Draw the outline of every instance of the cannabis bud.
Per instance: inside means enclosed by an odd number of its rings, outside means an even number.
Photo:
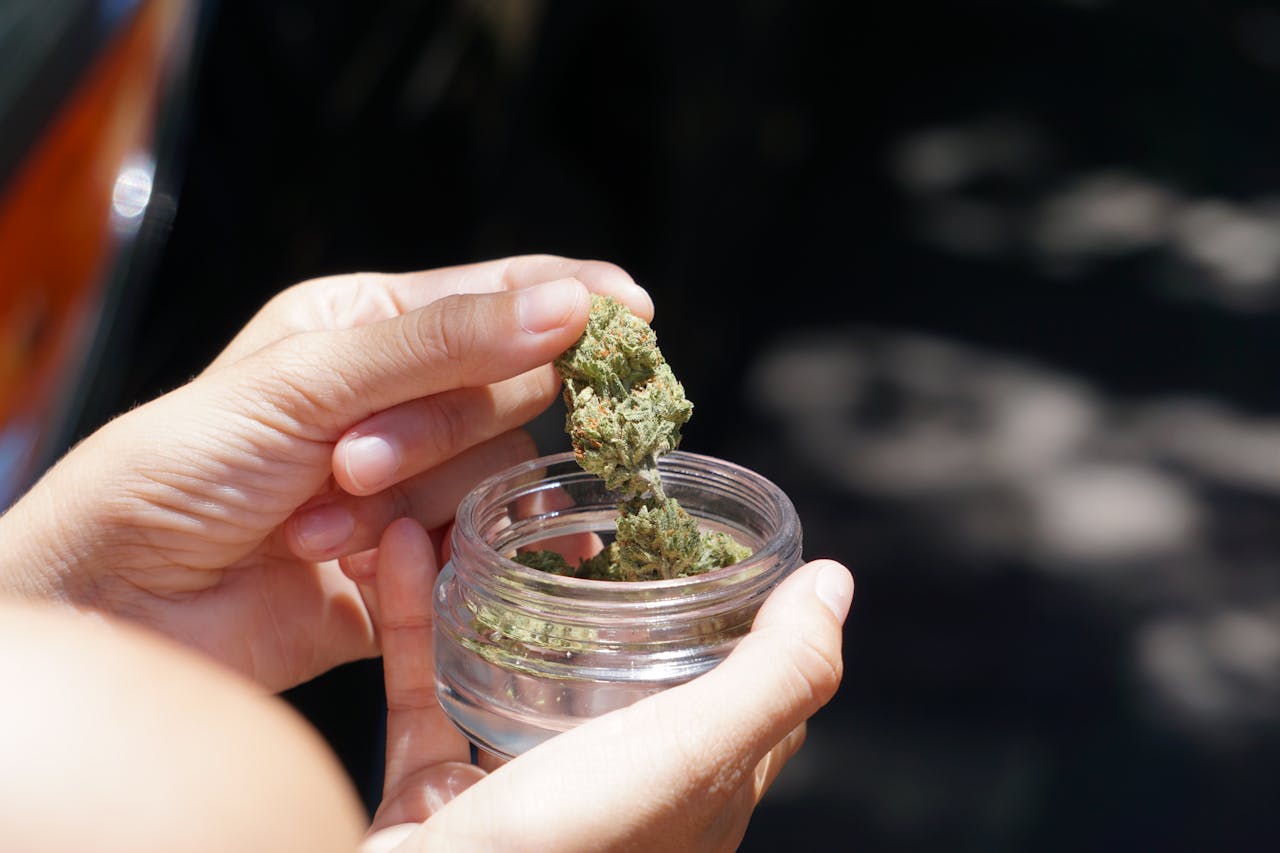
[[[578,462],[584,469],[603,478],[608,488],[635,495],[650,490],[662,494],[656,466],[657,458],[679,446],[681,426],[691,418],[692,406],[657,346],[656,335],[648,325],[615,299],[593,295],[587,328],[581,338],[554,362],[564,385],[564,396],[568,411],[566,426]]]
[[[693,407],[657,346],[655,331],[614,298],[593,295],[587,328],[581,338],[554,362],[563,383],[567,409],[566,426],[579,466],[601,477],[608,488],[622,494],[615,541],[594,557],[582,561],[575,570],[556,552],[540,551],[519,553],[515,559],[525,565],[557,574],[608,580],[649,580],[697,574],[744,560],[752,552],[724,533],[700,531],[695,519],[663,491],[657,465],[658,458],[679,446],[681,426],[689,420]]]

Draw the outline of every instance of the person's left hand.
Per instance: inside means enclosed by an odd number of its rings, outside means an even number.
[[[481,477],[535,454],[531,439],[518,428],[552,402],[559,385],[549,362],[582,334],[588,313],[588,290],[616,295],[643,317],[652,317],[651,300],[623,271],[610,264],[533,256],[410,274],[337,276],[296,285],[269,302],[207,370],[186,385],[109,423],[70,452],[0,519],[0,593],[62,600],[82,608],[126,616],[208,652],[274,690],[293,686],[343,662],[376,654],[376,637],[358,585],[341,571],[336,558],[365,559],[390,520],[409,515],[430,530],[450,522],[460,499]]]
[[[406,853],[443,849],[601,853],[615,850],[728,851],[736,848],[761,797],[804,740],[807,719],[832,698],[842,678],[841,628],[853,598],[853,578],[844,566],[825,559],[798,568],[767,598],[751,629],[725,661],[704,675],[558,734],[507,763],[488,761],[491,773],[469,763],[469,742],[444,714],[435,692],[432,589],[440,563],[436,545],[412,519],[394,521],[383,534],[369,593],[376,598],[387,696],[386,765],[382,797],[362,853]]]

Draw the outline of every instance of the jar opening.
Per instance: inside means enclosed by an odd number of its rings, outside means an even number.
[[[515,562],[512,558],[518,550],[570,548],[568,556],[589,556],[613,539],[620,495],[607,489],[597,476],[579,469],[571,452],[531,460],[488,478],[476,487],[460,505],[452,542],[455,552],[535,594],[576,598],[594,596],[605,600],[679,596],[697,588],[748,579],[798,549],[799,523],[790,500],[775,484],[753,471],[714,457],[677,451],[658,460],[664,487],[697,520],[701,528],[729,533],[754,551],[748,559],[706,573],[670,579],[638,581],[610,581],[550,574]]]

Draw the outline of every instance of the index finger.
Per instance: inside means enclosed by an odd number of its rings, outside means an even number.
[[[574,278],[582,282],[592,292],[616,297],[646,321],[652,320],[654,308],[649,296],[622,267],[605,261],[575,259],[550,255],[528,255],[443,268],[425,272],[385,275],[382,285],[411,308],[421,306],[413,302],[425,284],[442,296],[457,293],[476,293],[518,289],[563,278]]]
[[[416,310],[446,296],[515,290],[564,278],[577,278],[592,292],[616,297],[645,320],[653,319],[653,301],[625,270],[612,263],[547,255],[526,255],[428,270],[399,273],[355,273],[312,279],[288,288],[269,301],[212,363],[212,368],[236,361],[286,336],[300,332],[344,329],[381,321]]]

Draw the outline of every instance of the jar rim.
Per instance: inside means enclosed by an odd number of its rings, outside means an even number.
[[[551,574],[518,563],[491,545],[480,532],[477,523],[478,510],[486,505],[486,501],[505,493],[507,484],[557,465],[577,464],[572,450],[528,460],[491,475],[480,482],[464,497],[456,513],[454,536],[482,549],[512,581],[526,582],[549,592],[559,588],[570,594],[594,591],[606,594],[660,593],[679,594],[691,587],[700,587],[715,581],[731,582],[736,576],[756,574],[760,567],[778,559],[794,546],[799,524],[794,505],[782,489],[766,477],[748,468],[717,457],[684,451],[673,451],[658,459],[658,469],[694,470],[708,468],[745,482],[763,498],[781,522],[748,558],[725,567],[700,574],[668,579],[641,581],[613,581]],[[597,476],[577,467],[575,472],[593,478]]]

